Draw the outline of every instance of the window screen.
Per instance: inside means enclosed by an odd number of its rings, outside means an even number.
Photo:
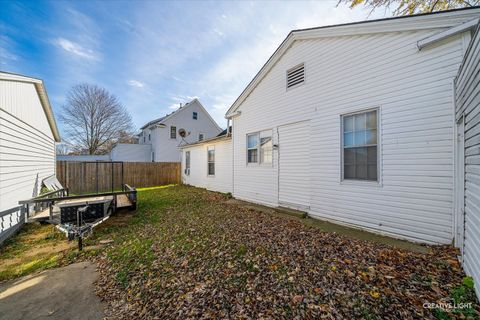
[[[215,151],[214,147],[208,147],[208,152],[207,150],[208,156],[208,175],[215,175]]]
[[[378,125],[377,114],[377,110],[342,116],[343,124],[343,179],[365,180],[378,181],[377,154],[377,146],[378,134],[377,129]]]
[[[272,138],[272,130],[266,130],[260,132],[249,134],[247,136],[247,163],[272,164],[272,149],[273,145]]]
[[[186,151],[185,154],[185,172],[188,176],[190,173],[190,151]]]
[[[258,134],[250,134],[248,135],[247,136],[247,163],[258,163],[258,138],[259,138]]]

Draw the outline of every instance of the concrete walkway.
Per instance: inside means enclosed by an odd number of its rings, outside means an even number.
[[[81,262],[64,267],[45,271],[40,273],[5,282],[0,284],[0,319],[14,320],[19,319],[67,319],[71,320],[80,319],[103,319],[103,306],[99,298],[95,295],[93,283],[98,276],[94,265],[89,262]]]

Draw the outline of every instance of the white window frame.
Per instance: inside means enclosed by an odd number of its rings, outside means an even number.
[[[256,132],[248,133],[246,136],[246,165],[249,166],[273,166],[273,149],[274,151],[273,142],[273,129],[264,129],[266,130],[261,130]],[[264,132],[268,132],[266,131],[270,132],[270,134],[272,141],[272,161],[268,163],[261,162],[261,133]],[[248,159],[248,151],[250,150],[254,150],[256,149],[257,151],[257,161],[255,162],[249,162]],[[251,136],[257,136],[257,147],[255,148],[249,148],[248,145],[248,137]]]
[[[215,163],[215,146],[213,145],[211,146],[207,146],[207,176],[210,177],[214,177],[215,175],[216,168]],[[209,159],[209,152],[212,151],[213,151],[213,162],[210,162]],[[213,174],[210,174],[209,170],[210,164],[211,163],[213,163]]]
[[[176,140],[177,138],[177,130],[176,126],[170,126],[170,131],[169,136],[170,134],[170,139],[172,139]],[[174,136],[173,138],[172,136],[172,131],[173,127],[175,129]]]
[[[204,133],[199,133],[198,136],[198,141],[202,141],[205,140],[205,136]],[[200,139],[200,136],[202,136],[202,139]]]
[[[376,107],[374,108],[365,109],[349,112],[350,113],[341,114],[339,118],[340,122],[340,157],[341,161],[340,166],[340,175],[339,180],[341,184],[359,184],[361,185],[366,184],[378,186],[382,186],[383,181],[382,178],[382,156],[381,158],[382,150],[382,143],[381,136],[382,138],[381,127],[381,107]],[[344,117],[359,114],[371,112],[372,111],[377,111],[377,128],[376,126],[377,134],[377,180],[348,179],[344,179]]]
[[[194,111],[192,113],[192,119],[194,120],[198,120],[198,112]]]

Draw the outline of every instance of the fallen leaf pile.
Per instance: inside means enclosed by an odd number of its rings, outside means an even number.
[[[449,296],[452,289],[461,284],[464,274],[455,257],[457,252],[450,247],[430,247],[426,254],[407,251],[372,242],[357,240],[307,226],[297,219],[280,216],[273,212],[259,211],[230,201],[223,195],[182,186],[140,194],[137,215],[134,221],[117,235],[113,244],[97,259],[100,276],[97,285],[97,293],[107,304],[107,317],[114,319],[263,318],[288,319],[426,319],[435,318],[434,310],[423,308],[424,303],[441,301]]]

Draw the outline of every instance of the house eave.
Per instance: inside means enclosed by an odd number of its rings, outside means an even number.
[[[61,142],[61,138],[55,119],[53,112],[43,81],[40,79],[34,78],[12,73],[5,72],[1,71],[0,74],[0,80],[12,81],[29,83],[33,84],[35,88],[45,114],[55,142]]]
[[[270,70],[290,47],[295,41],[322,38],[359,35],[378,33],[395,32],[415,30],[426,30],[450,28],[462,22],[454,18],[466,20],[469,16],[473,19],[480,15],[480,7],[476,7],[466,8],[407,16],[387,18],[334,25],[305,29],[292,30],[266,62],[232,105],[227,111],[225,117],[229,118],[263,79]]]

